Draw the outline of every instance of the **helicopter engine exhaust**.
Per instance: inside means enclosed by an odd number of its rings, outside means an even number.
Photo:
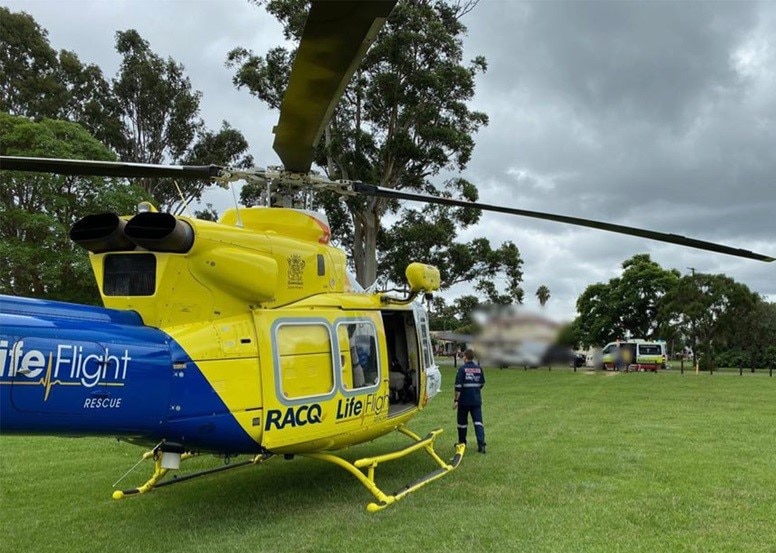
[[[74,242],[93,253],[101,253],[111,251],[126,251],[135,249],[135,244],[127,238],[124,232],[127,222],[114,213],[91,214],[76,222],[71,229],[69,235]]]
[[[192,228],[186,223],[167,213],[146,212],[135,215],[126,225],[124,232],[127,238],[137,245],[150,251],[177,253],[187,253],[191,248],[194,241],[194,233]]]

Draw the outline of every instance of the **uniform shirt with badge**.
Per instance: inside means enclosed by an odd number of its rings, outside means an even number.
[[[458,404],[464,406],[480,406],[482,402],[480,390],[485,385],[485,377],[482,368],[473,362],[469,361],[459,367],[456,376],[455,387],[455,391],[459,393]]]

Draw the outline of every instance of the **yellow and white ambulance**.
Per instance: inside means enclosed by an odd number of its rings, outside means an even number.
[[[641,339],[631,339],[624,341],[611,342],[602,349],[601,356],[601,367],[606,370],[656,371],[660,369],[666,369],[668,366],[665,341],[649,341]]]

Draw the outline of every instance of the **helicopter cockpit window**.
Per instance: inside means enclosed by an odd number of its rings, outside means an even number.
[[[369,321],[339,323],[337,330],[338,338],[341,354],[342,380],[345,390],[351,390],[375,386],[379,381],[379,369],[376,332],[373,324]]]

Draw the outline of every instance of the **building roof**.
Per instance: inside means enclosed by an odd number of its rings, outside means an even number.
[[[474,337],[469,334],[464,334],[456,333],[448,331],[431,331],[430,333],[432,337],[438,340],[443,341],[455,342],[464,343],[470,343]]]

